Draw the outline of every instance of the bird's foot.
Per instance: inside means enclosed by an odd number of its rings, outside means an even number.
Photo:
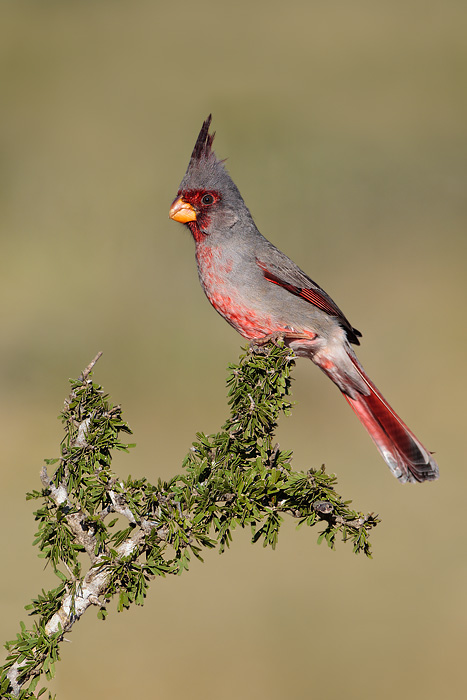
[[[292,330],[289,331],[284,329],[284,330],[274,332],[270,334],[251,340],[249,346],[250,353],[265,354],[265,346],[270,342],[277,346],[284,344],[288,346],[291,341],[302,340],[313,340],[317,335],[313,333],[302,334]]]
[[[250,351],[255,352],[261,349],[270,342],[275,343],[273,344],[278,345],[284,342],[286,333],[283,331],[278,331],[273,333],[251,340],[249,345]]]

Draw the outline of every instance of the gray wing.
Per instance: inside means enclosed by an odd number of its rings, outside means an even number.
[[[266,254],[259,253],[256,257],[256,262],[262,271],[265,279],[284,288],[291,293],[307,301],[328,314],[337,318],[347,334],[349,342],[359,345],[359,338],[362,334],[352,326],[343,313],[328,294],[307,275],[290,259],[270,243]]]

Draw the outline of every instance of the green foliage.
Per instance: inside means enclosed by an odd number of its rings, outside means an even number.
[[[14,640],[5,643],[5,647],[9,652],[0,679],[0,690],[2,698],[18,698],[23,699],[39,697],[46,692],[45,688],[40,689],[36,695],[34,693],[42,672],[49,681],[55,674],[55,665],[59,658],[59,643],[62,639],[63,634],[60,627],[55,634],[47,634],[43,624],[34,623],[32,630],[27,630],[25,624],[21,621],[20,625],[21,629]],[[15,663],[20,665],[20,672],[17,679],[17,683],[20,687],[28,681],[27,686],[23,687],[18,694],[12,694],[9,680],[6,671]]]
[[[232,534],[237,526],[251,528],[252,541],[275,548],[285,515],[297,519],[298,525],[325,524],[318,538],[334,549],[337,538],[352,541],[354,551],[370,555],[369,534],[378,519],[353,511],[335,490],[336,479],[322,468],[305,472],[292,472],[291,453],[274,446],[274,433],[280,412],[288,414],[293,356],[284,346],[270,344],[255,352],[245,352],[237,365],[231,365],[227,383],[230,416],[219,432],[209,436],[199,432],[183,464],[184,472],[168,481],[152,485],[145,479],[119,479],[111,470],[112,452],[132,447],[121,441],[121,434],[131,434],[118,406],[112,406],[102,388],[89,380],[90,368],[71,384],[71,392],[61,416],[66,429],[59,460],[47,460],[41,475],[43,488],[26,496],[41,503],[35,513],[38,529],[34,542],[61,582],[56,589],[39,594],[26,609],[39,618],[30,631],[21,622],[21,632],[6,647],[9,653],[0,675],[1,698],[40,697],[34,692],[42,672],[48,680],[53,677],[63,635],[92,603],[97,607],[100,620],[107,617],[106,603],[118,595],[117,611],[143,604],[150,580],[157,576],[178,575],[188,570],[192,555],[201,560],[203,550],[218,547],[221,553],[232,543]],[[51,478],[45,468],[57,465]]]

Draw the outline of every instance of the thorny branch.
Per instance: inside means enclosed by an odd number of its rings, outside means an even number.
[[[199,434],[184,462],[185,473],[155,487],[144,479],[119,479],[110,469],[113,450],[127,450],[129,446],[120,441],[120,433],[132,433],[121,417],[121,406],[112,406],[101,388],[89,378],[101,352],[92,361],[73,384],[61,415],[66,429],[59,460],[46,460],[48,465],[59,463],[51,477],[45,465],[41,471],[42,490],[28,494],[42,504],[35,514],[40,526],[35,541],[61,581],[58,588],[38,596],[28,607],[39,619],[31,632],[23,626],[15,641],[6,643],[9,654],[0,674],[0,694],[2,698],[32,698],[41,673],[50,679],[59,656],[59,644],[88,608],[97,607],[102,620],[107,616],[106,604],[116,593],[119,597],[118,610],[143,604],[149,580],[161,575],[179,574],[188,568],[191,554],[201,559],[201,550],[218,546],[221,553],[230,543],[235,526],[252,527],[252,541],[275,547],[283,517],[289,515],[310,526],[322,522],[327,526],[318,538],[334,548],[337,535],[352,541],[355,553],[361,551],[370,556],[369,533],[379,520],[372,514],[365,516],[350,509],[348,503],[335,492],[335,476],[326,474],[323,468],[304,473],[291,471],[291,455],[272,442],[279,412],[289,413],[290,372],[294,356],[286,348],[271,344],[243,355],[238,365],[231,365],[228,383],[231,415],[217,435]]]

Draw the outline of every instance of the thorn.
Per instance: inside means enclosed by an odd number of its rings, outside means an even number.
[[[80,381],[84,381],[87,379],[93,368],[102,355],[104,353],[100,350],[94,358],[83,371],[80,376]]]

